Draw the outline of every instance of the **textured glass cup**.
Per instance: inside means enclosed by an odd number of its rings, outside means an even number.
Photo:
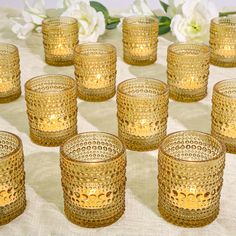
[[[71,17],[59,17],[57,18],[49,18],[44,20],[42,24],[43,40],[45,55],[45,60],[47,64],[57,66],[62,66],[73,65],[73,50],[75,46],[78,42],[78,23],[76,19]]]
[[[166,133],[168,112],[169,90],[167,85],[159,80],[147,78],[137,78],[135,79],[130,79],[123,82],[118,85],[117,98],[117,106],[118,128],[119,136],[129,150],[144,151],[157,149],[160,141],[165,137]]]
[[[210,29],[210,38],[211,58],[211,63],[217,66],[228,67],[236,67],[236,18],[235,14],[230,16],[224,17],[219,17],[212,19]]]
[[[79,134],[69,139],[61,146],[60,151],[61,158],[60,161],[61,165],[62,183],[64,194],[64,208],[67,218],[74,223],[84,227],[102,227],[113,223],[119,219],[123,214],[125,209],[125,194],[126,172],[126,155],[124,146],[120,140],[117,137],[107,133],[95,132],[88,132]]]
[[[13,45],[5,43],[0,43],[0,103],[6,103],[14,100],[18,98],[21,94],[20,73],[20,64],[19,53],[17,47]]]
[[[158,21],[156,18],[147,16],[134,16],[128,17],[123,19],[123,47],[124,61],[129,64],[134,65],[146,65],[153,64],[157,59],[157,52],[158,34],[159,30]]]
[[[227,80],[221,81],[216,84],[213,89],[212,106],[212,135],[216,137],[220,140],[225,143],[227,152],[236,153],[236,79]]]
[[[11,133],[0,131],[0,225],[6,224],[8,223],[24,212],[26,205],[25,184],[24,160],[22,143],[19,137]]]
[[[225,148],[223,144],[211,135],[195,131],[182,131],[168,135],[161,143],[159,148],[158,165],[158,207],[161,214],[166,220],[174,224],[186,227],[199,227],[211,223],[217,216],[219,212],[220,194],[223,182],[223,172],[225,164]]]
[[[167,64],[168,85],[170,86],[170,98],[178,101],[185,102],[192,102],[200,100],[204,98],[207,94],[207,90],[209,70],[210,51],[208,46],[200,44],[174,43],[168,47]]]
[[[60,75],[44,75],[33,78],[25,83],[25,96],[30,129],[30,136],[33,142],[40,145],[47,146],[58,146],[66,139],[76,134],[77,134],[77,94],[76,81],[68,76]]]
[[[116,53],[116,49],[113,45],[105,43],[89,43],[85,44],[81,44],[75,47],[74,54],[75,75],[77,82],[78,91],[78,95],[81,99],[89,101],[102,101],[107,100],[114,96],[116,90],[115,86],[116,82],[116,64],[117,58]]]

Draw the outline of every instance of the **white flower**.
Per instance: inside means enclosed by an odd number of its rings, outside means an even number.
[[[33,30],[40,32],[41,30],[42,21],[47,17],[46,12],[44,0],[39,0],[41,1],[35,1],[33,5],[32,6],[27,2],[29,1],[25,1],[25,6],[23,11],[22,12],[22,17],[12,18],[12,23],[11,30],[16,34],[18,38],[23,39],[27,38]]]
[[[210,20],[218,15],[218,12],[214,3],[209,0],[186,0],[186,2],[182,5],[181,10],[182,8],[182,14],[178,14],[174,16],[171,22],[171,27],[172,33],[176,36],[178,41],[183,42],[191,41],[194,42],[207,42],[209,38],[209,34]]]
[[[91,1],[87,0],[58,0],[57,3],[57,8],[62,8],[66,9],[72,5],[72,4],[76,4],[82,2],[84,2],[88,4],[89,5],[90,3],[89,2]]]
[[[79,38],[80,42],[96,42],[99,36],[105,33],[105,21],[103,13],[99,12],[95,12],[97,11],[89,5],[83,1],[78,1],[80,2],[73,3],[70,7],[66,9],[62,16],[68,16],[73,17],[77,19],[79,24]]]
[[[167,9],[167,16],[171,18],[172,18],[177,14],[181,14],[182,12],[182,8],[181,10],[182,5],[187,1],[185,0],[169,0],[168,3],[169,7]]]
[[[146,1],[147,0],[135,0],[130,9],[126,12],[122,13],[122,16],[125,17],[137,15],[147,15],[151,16],[154,15],[152,11],[149,7]]]

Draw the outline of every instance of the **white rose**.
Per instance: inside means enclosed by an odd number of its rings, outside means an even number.
[[[196,42],[208,42],[209,38],[209,32],[210,22],[212,18],[218,16],[218,12],[216,7],[212,1],[208,0],[187,0],[182,6],[182,14],[178,14],[174,16],[171,22],[171,28],[172,32],[176,37],[178,41],[183,42],[189,41]]]
[[[76,4],[82,2],[84,2],[88,4],[89,6],[90,2],[89,0],[58,0],[57,2],[57,6],[58,8],[62,8],[66,9],[72,5],[72,4]]]
[[[26,39],[28,37],[35,27],[36,26],[32,23],[20,23],[20,19],[16,19],[12,21],[12,25],[11,30],[16,34],[19,39]]]
[[[169,0],[168,3],[169,7],[167,9],[167,16],[171,18],[173,18],[176,14],[180,14],[182,13],[182,9],[181,8],[183,4],[184,4],[186,0]]]
[[[146,1],[147,0],[135,0],[130,9],[126,12],[122,13],[122,16],[125,17],[139,15],[147,15],[151,16],[154,15],[152,11],[149,7]]]
[[[79,2],[75,3],[74,3],[68,8],[66,9],[62,15],[63,16],[68,16],[73,17],[77,19],[79,24],[79,38],[80,42],[96,42],[99,36],[105,33],[105,21],[103,13],[99,12],[96,12],[96,10],[86,3],[82,1]]]

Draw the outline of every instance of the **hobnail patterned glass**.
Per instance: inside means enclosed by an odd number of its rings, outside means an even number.
[[[169,92],[168,86],[165,83],[155,79],[145,78],[136,78],[127,80],[119,84],[117,94],[117,107],[118,129],[119,136],[129,150],[144,151],[157,149],[160,141],[165,137],[166,133],[168,112]]]
[[[78,42],[78,35],[79,29],[78,22],[75,18],[69,17],[57,17],[55,18],[48,18],[44,20],[42,24],[43,40],[45,55],[45,60],[47,64],[57,66],[62,66],[73,65],[73,50],[75,46]]]
[[[77,134],[77,94],[76,81],[70,77],[62,75],[42,75],[29,80],[25,85],[25,97],[27,105],[27,111],[30,129],[30,136],[33,142],[40,145],[47,146],[57,146],[70,137]]]
[[[223,182],[223,172],[225,164],[225,148],[223,144],[211,135],[195,131],[182,131],[168,135],[161,143],[159,148],[158,163],[158,207],[160,212],[164,219],[174,224],[186,227],[199,227],[211,223],[217,216],[219,212],[220,198],[220,194]]]
[[[168,47],[167,64],[168,85],[170,86],[170,98],[178,101],[185,102],[191,102],[198,101],[204,98],[207,94],[207,90],[209,70],[210,51],[208,46],[202,44],[180,43],[174,43]]]
[[[229,15],[231,16],[223,17],[219,17],[212,19],[210,29],[210,38],[211,58],[211,63],[217,66],[226,67],[236,67],[236,16],[234,15]]]
[[[21,94],[20,73],[20,62],[18,48],[15,46],[10,44],[4,43],[0,43],[0,103],[5,103],[10,102],[18,98]]]
[[[116,53],[116,49],[113,45],[105,43],[88,43],[84,44],[81,44],[75,47],[74,53],[75,71],[75,76],[77,81],[78,89],[78,95],[81,99],[89,101],[102,101],[107,100],[114,96],[116,91],[116,86],[115,88],[116,80],[116,64],[117,58]]]
[[[24,160],[22,143],[19,137],[13,134],[4,131],[0,131],[0,225],[6,224],[13,220],[24,212],[26,206],[25,185]]]
[[[124,146],[120,140],[117,137],[107,133],[95,132],[88,132],[79,134],[66,141],[60,148],[61,159],[60,160],[61,165],[62,183],[64,194],[64,210],[67,217],[70,221],[84,227],[100,227],[112,224],[116,221],[123,215],[125,208],[125,194],[126,172],[126,155]]]
[[[148,16],[133,16],[124,18],[123,23],[123,51],[124,61],[129,64],[134,65],[146,65],[153,64],[157,59],[157,54],[158,34],[159,30],[158,21],[156,18]]]
[[[224,80],[219,82],[215,85],[213,89],[212,106],[212,135],[216,137],[220,140],[225,143],[227,152],[236,153],[236,79],[231,79],[229,80]]]

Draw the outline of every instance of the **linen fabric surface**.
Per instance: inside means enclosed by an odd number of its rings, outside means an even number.
[[[125,214],[115,223],[107,227],[95,229],[88,229],[80,227],[69,222],[63,214],[63,198],[61,184],[61,177],[59,165],[59,148],[42,147],[32,143],[28,135],[29,131],[24,98],[23,84],[32,77],[44,74],[62,74],[74,77],[74,66],[64,67],[55,67],[47,65],[44,60],[44,53],[41,34],[34,34],[25,40],[19,40],[11,31],[9,17],[20,13],[9,9],[2,9],[0,11],[0,41],[14,44],[19,48],[21,63],[21,74],[22,96],[14,102],[0,105],[0,130],[6,130],[19,136],[23,142],[25,158],[27,205],[25,212],[10,223],[0,227],[0,236],[6,236],[22,235],[27,236],[66,235],[101,236],[114,235],[125,236],[133,235],[188,236],[231,236],[236,234],[236,155],[227,154],[223,188],[221,194],[220,214],[214,222],[207,226],[201,228],[189,229],[176,226],[166,222],[157,211],[157,151],[147,152],[139,152],[127,151],[128,164],[127,169],[126,204]],[[181,103],[170,100],[169,106],[168,133],[186,129],[210,132],[211,118],[211,100],[213,85],[220,80],[234,78],[236,73],[236,68],[219,68],[211,65],[207,97],[201,101],[192,103]],[[143,67],[131,66],[123,62],[122,41],[121,29],[108,31],[99,41],[112,43],[116,46],[118,55],[117,68],[117,84],[129,78],[140,77],[150,77],[167,82],[166,67],[167,48],[171,43],[172,37],[168,34],[159,38],[157,63]],[[116,102],[115,97],[110,100],[98,103],[92,102],[86,102],[78,99],[78,132],[93,131],[102,131],[117,134]]]

